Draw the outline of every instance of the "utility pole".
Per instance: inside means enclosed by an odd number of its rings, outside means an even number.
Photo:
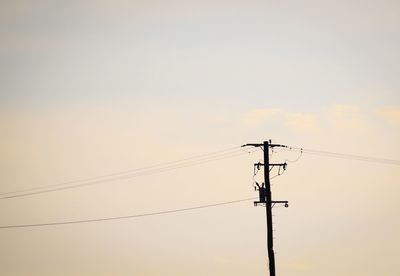
[[[272,209],[275,204],[284,204],[285,207],[288,207],[288,201],[273,201],[272,198],[270,180],[270,168],[279,167],[279,172],[281,167],[285,170],[287,166],[287,163],[273,164],[269,163],[269,149],[276,147],[285,147],[287,146],[276,144],[272,144],[271,141],[265,141],[261,144],[248,144],[242,146],[244,147],[246,146],[261,147],[263,150],[264,163],[260,163],[253,164],[258,171],[261,166],[265,167],[264,168],[264,182],[261,186],[257,183],[256,183],[259,194],[259,201],[255,201],[254,204],[255,206],[260,205],[264,205],[266,208],[267,236],[267,250],[269,262],[269,266],[270,276],[275,276],[275,257],[273,247],[273,232],[272,213]]]

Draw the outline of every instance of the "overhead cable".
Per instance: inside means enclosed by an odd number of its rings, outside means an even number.
[[[169,171],[198,165],[206,163],[235,157],[246,154],[253,153],[255,150],[249,152],[245,152],[238,148],[232,151],[233,148],[230,149],[211,153],[207,155],[205,154],[170,162],[161,163],[156,165],[144,167],[132,170],[89,178],[57,184],[43,186],[22,190],[0,194],[0,199],[7,199],[21,197],[58,191],[92,185],[108,182],[127,179],[160,173]]]
[[[370,162],[395,165],[400,165],[400,160],[389,159],[366,156],[350,154],[325,151],[310,149],[291,147],[287,147],[286,149],[305,153],[306,154],[328,157],[346,159],[353,160]]]
[[[189,211],[194,210],[214,207],[219,206],[232,204],[257,199],[253,197],[251,198],[247,198],[236,200],[217,203],[197,206],[185,208],[154,212],[140,214],[121,216],[100,218],[81,220],[61,221],[44,223],[26,224],[4,225],[0,225],[0,229],[21,228],[39,227],[63,225],[88,223],[109,221],[116,220],[131,219],[150,216],[163,215],[173,213]]]

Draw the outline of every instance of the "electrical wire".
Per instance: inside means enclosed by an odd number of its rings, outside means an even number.
[[[270,178],[271,181],[273,179],[284,174],[285,172],[285,171],[284,169],[281,173],[280,169],[280,167],[278,173]]]
[[[233,147],[205,154],[198,155],[179,160],[171,161],[124,171],[88,178],[66,182],[36,187],[3,193],[0,193],[0,199],[8,199],[58,191],[92,185],[108,182],[120,180],[155,174],[164,172],[198,165],[214,161],[235,157],[243,154],[250,153],[250,154],[263,147],[258,147],[251,151],[245,151],[245,153],[241,147]],[[288,150],[299,151],[300,153],[299,157],[294,160],[286,160],[289,162],[296,162],[301,158],[303,153],[305,153],[319,156],[339,158],[362,161],[383,163],[385,164],[400,165],[400,160],[395,160],[372,157],[340,153],[293,147],[285,147],[284,149]],[[274,178],[280,175],[278,172],[278,175],[273,177]]]
[[[122,216],[112,217],[100,218],[81,220],[64,221],[43,223],[29,224],[4,225],[0,225],[0,229],[21,228],[51,226],[62,225],[75,224],[88,223],[110,221],[114,220],[131,219],[150,216],[163,215],[173,213],[189,211],[194,210],[214,207],[219,206],[232,204],[257,199],[256,197],[251,197],[253,198],[248,198],[236,200],[217,203],[197,206],[185,208],[154,212],[141,214]]]
[[[300,153],[298,157],[296,159],[292,160],[285,159],[285,162],[295,163],[295,162],[299,161],[303,154],[303,149],[300,149]]]
[[[211,162],[235,157],[246,154],[250,154],[259,149],[255,149],[249,152],[244,152],[238,149],[239,150],[218,154],[219,155],[214,154],[211,156],[198,159],[189,158],[183,159],[185,160],[194,159],[183,163],[182,160],[161,164],[173,164],[166,166],[161,166],[157,167],[156,165],[140,168],[142,169],[131,170],[133,172],[128,174],[124,173],[116,174],[118,173],[110,174],[105,176],[93,177],[91,181],[81,182],[76,181],[74,182],[68,182],[69,186],[65,183],[38,187],[25,190],[23,190],[28,192],[13,192],[15,194],[7,193],[2,197],[0,199],[8,199],[28,196],[52,192],[76,188],[98,184],[108,182],[127,179],[161,173],[182,168],[194,166]],[[143,169],[152,167],[154,169]],[[77,184],[70,185],[71,183],[79,183]]]
[[[377,163],[396,165],[400,165],[400,160],[389,159],[366,156],[350,154],[340,153],[335,152],[325,151],[310,149],[291,147],[287,147],[288,150],[298,151],[302,151],[307,154],[322,156],[327,157],[338,158],[352,160],[363,161]]]
[[[232,147],[225,149],[204,154],[194,156],[186,158],[173,161],[165,162],[133,169],[118,172],[107,174],[97,176],[93,177],[74,180],[60,183],[56,184],[45,185],[38,187],[36,187],[1,193],[0,192],[0,196],[16,193],[26,192],[35,190],[39,189],[43,189],[52,187],[61,186],[72,184],[94,180],[101,178],[112,177],[144,170],[147,170],[159,167],[170,165],[204,157],[222,154],[223,152],[236,151],[242,148],[238,147]]]

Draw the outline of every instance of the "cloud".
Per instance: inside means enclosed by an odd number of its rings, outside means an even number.
[[[395,126],[400,127],[400,106],[388,106],[386,107],[380,108],[375,111],[375,114],[380,118],[391,125]]]
[[[243,115],[241,120],[243,124],[250,126],[256,126],[266,122],[273,119],[279,114],[283,111],[282,110],[278,108],[262,108],[258,109],[255,109],[251,110]]]
[[[316,129],[318,120],[316,115],[312,114],[300,113],[288,113],[286,116],[286,126],[294,130],[307,130]]]
[[[327,112],[326,116],[331,126],[337,130],[356,130],[367,129],[368,123],[366,119],[363,115],[359,106],[354,105],[350,105],[340,104],[339,105],[335,105]]]
[[[243,115],[241,121],[244,125],[251,126],[258,126],[267,122],[271,122],[272,120],[276,120],[281,122],[285,124],[288,129],[295,131],[300,131],[316,129],[318,122],[318,115],[310,113],[294,112],[290,112],[286,110],[279,108],[257,108],[249,111]]]

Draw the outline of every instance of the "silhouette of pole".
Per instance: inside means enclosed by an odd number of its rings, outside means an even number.
[[[272,205],[271,188],[270,184],[269,155],[269,142],[264,140],[263,150],[264,148],[264,176],[265,190],[266,188],[265,195],[266,209],[267,231],[267,249],[269,261],[269,266],[270,276],[275,276],[275,259],[273,247],[273,236],[272,213]]]
[[[255,182],[257,189],[259,193],[259,201],[254,201],[254,206],[260,205],[265,206],[266,210],[267,232],[267,250],[269,262],[269,266],[270,276],[275,276],[275,257],[273,247],[273,234],[272,213],[272,209],[275,204],[284,204],[285,207],[288,207],[288,201],[273,201],[272,199],[270,179],[270,168],[279,167],[278,176],[281,169],[286,170],[287,163],[269,163],[269,148],[280,147],[286,147],[288,146],[277,144],[272,144],[271,141],[264,141],[263,143],[255,144],[256,143],[246,144],[241,147],[253,146],[251,147],[262,147],[264,156],[264,162],[262,163],[259,162],[254,164],[255,169],[258,171],[261,166],[264,166],[264,182],[261,186],[259,183]]]

